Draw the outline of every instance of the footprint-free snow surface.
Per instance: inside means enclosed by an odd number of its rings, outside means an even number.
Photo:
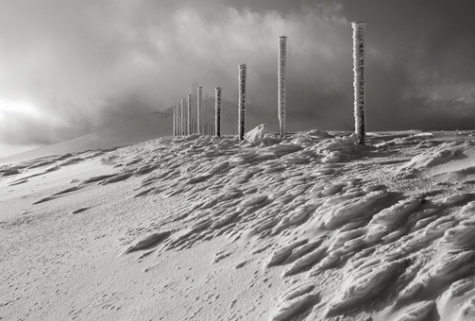
[[[263,132],[265,126],[259,126],[241,143],[233,137],[192,136],[160,139],[122,148],[74,153],[0,166],[0,320],[327,320],[390,321],[475,320],[475,140],[472,132],[398,132],[369,134],[367,146],[358,146],[354,135],[316,130],[289,135],[283,139]]]

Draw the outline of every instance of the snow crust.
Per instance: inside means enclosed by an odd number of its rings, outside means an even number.
[[[366,320],[380,321],[475,320],[475,180],[471,179],[475,147],[470,135],[462,136],[449,133],[380,133],[367,136],[367,146],[358,145],[358,136],[317,130],[288,135],[282,139],[261,125],[246,134],[243,143],[234,137],[191,136],[187,137],[168,137],[114,150],[91,151],[42,158],[0,167],[1,204],[0,225],[0,251],[8,254],[0,264],[0,281],[8,287],[7,295],[0,295],[0,316],[6,319],[66,319],[67,313],[60,308],[46,312],[33,304],[27,316],[20,311],[34,302],[27,284],[42,284],[49,289],[65,290],[59,285],[47,285],[46,276],[55,284],[76,266],[78,273],[94,262],[80,251],[92,251],[113,273],[104,273],[103,289],[135,275],[125,271],[145,270],[128,291],[136,291],[133,298],[111,300],[123,308],[107,312],[92,304],[83,304],[83,309],[74,313],[77,317],[107,320],[127,319],[208,320]],[[56,261],[48,252],[61,253],[79,245],[81,250],[71,252],[87,262],[82,265],[69,256],[60,262],[64,269],[53,267]],[[161,281],[159,300],[139,293]],[[190,296],[208,292],[213,281],[216,285],[205,306]],[[39,294],[43,303],[53,301],[52,307],[62,301],[46,291]],[[87,278],[73,283],[79,290],[93,286]],[[35,235],[35,249],[44,256],[42,260],[29,247],[31,235]],[[84,300],[70,293],[68,298],[78,306]],[[188,309],[172,309],[174,300],[187,305]],[[73,236],[63,245],[64,234],[57,234],[58,229]],[[32,279],[27,275],[42,268],[44,273]],[[189,266],[189,274],[171,268]],[[139,299],[141,310],[133,310]]]

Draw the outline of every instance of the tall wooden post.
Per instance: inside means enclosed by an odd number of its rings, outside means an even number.
[[[176,126],[177,112],[176,108],[174,106],[173,111],[173,124],[172,128],[173,126],[172,133],[173,131],[173,136],[176,136],[177,130]]]
[[[285,136],[286,126],[286,112],[285,108],[286,100],[286,86],[285,82],[286,64],[286,41],[287,37],[284,36],[279,37],[278,60],[278,116],[280,128],[280,136],[283,137]]]
[[[216,87],[215,90],[215,135],[218,137],[222,136],[221,135],[221,130],[220,126],[221,122],[221,94],[222,90],[220,87]]]
[[[354,83],[353,82],[354,89],[354,107],[355,131],[358,137],[358,143],[364,145],[365,143],[365,138],[366,134],[365,130],[365,88],[364,65],[364,39],[366,23],[364,22],[352,22],[353,34],[353,59]]]
[[[176,121],[176,135],[179,136],[180,136],[180,106],[178,105],[175,106],[177,118]]]
[[[245,109],[246,87],[246,64],[240,64],[239,67],[239,91],[238,126],[238,136],[241,141],[244,139],[245,127]]]
[[[185,119],[186,121],[185,112],[185,100],[183,97],[181,100],[181,124],[180,129],[182,137],[183,136],[185,136],[186,132],[185,133],[186,124]]]
[[[201,127],[201,113],[202,95],[202,87],[200,86],[198,87],[197,88],[197,124],[196,126],[198,135],[199,134],[201,134],[200,125]]]
[[[187,120],[186,129],[187,135],[191,135],[192,134],[191,123],[191,94],[188,94],[187,97],[188,98],[187,103]]]

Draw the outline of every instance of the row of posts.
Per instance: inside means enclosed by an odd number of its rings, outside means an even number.
[[[187,99],[181,98],[181,106],[177,105],[174,109],[173,120],[173,136],[185,136],[193,134],[199,134],[221,136],[221,114],[222,88],[218,87],[215,88],[215,117],[214,126],[207,124],[203,126],[201,117],[202,95],[202,87],[197,87],[197,108],[196,127],[194,128],[194,121],[191,117],[191,94],[188,94]],[[358,137],[358,144],[365,144],[365,98],[364,75],[364,36],[366,23],[362,22],[352,22],[353,34],[353,61],[354,83],[354,108],[355,130]],[[286,43],[287,37],[279,36],[278,51],[278,117],[280,130],[279,133],[282,138],[286,133]],[[246,64],[240,64],[238,81],[239,85],[238,112],[238,139],[243,141],[245,132],[246,90]]]
[[[216,133],[217,129],[215,124],[209,123],[208,122],[203,124],[199,127],[197,125],[197,119],[191,118],[190,123],[191,121],[191,134],[208,135],[216,135]],[[174,112],[174,136],[185,136],[189,135],[185,132],[181,132],[181,129],[180,124],[176,124],[177,119]],[[180,110],[175,107],[175,109],[173,110]]]
[[[181,99],[181,109],[178,105],[174,108],[173,133],[174,136],[185,136],[193,134],[202,134],[201,129],[201,116],[202,94],[202,87],[197,87],[197,109],[196,130],[192,131],[191,106],[191,96],[189,93],[185,110],[185,98]],[[279,78],[278,85],[279,89],[278,102],[280,130],[281,137],[285,136],[285,65],[286,37],[279,37],[279,53],[278,68],[279,72],[278,77]],[[240,140],[244,140],[245,128],[246,92],[246,75],[247,69],[246,64],[239,64],[239,75],[238,79],[239,83],[238,116],[238,136]],[[221,87],[215,87],[215,112],[214,135],[221,137],[221,113],[222,91]],[[209,130],[203,134],[208,134]]]
[[[203,124],[201,117],[202,95],[202,86],[197,87],[197,114],[196,121],[191,117],[192,111],[192,106],[191,94],[187,94],[187,99],[183,98],[181,100],[181,105],[176,105],[174,109],[173,118],[173,136],[186,136],[194,134],[214,135],[221,136],[221,103],[222,99],[221,96],[222,90],[219,86],[215,88],[215,121],[213,125],[208,123]]]

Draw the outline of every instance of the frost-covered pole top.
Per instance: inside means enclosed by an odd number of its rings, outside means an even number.
[[[351,23],[353,29],[355,30],[359,29],[361,31],[365,31],[367,23],[364,21],[356,21]]]

